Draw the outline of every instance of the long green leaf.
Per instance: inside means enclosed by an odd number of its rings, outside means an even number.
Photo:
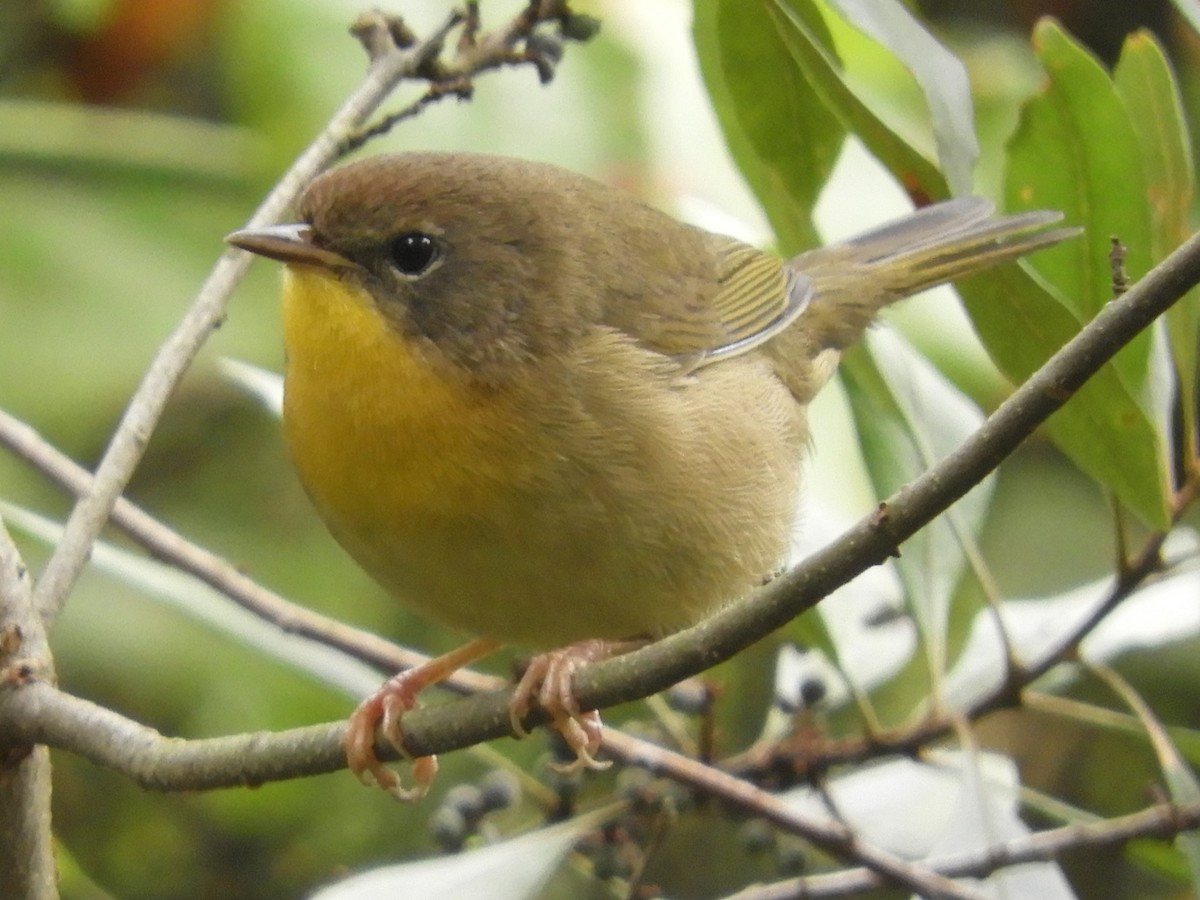
[[[844,76],[836,59],[811,24],[820,11],[818,4],[804,0],[755,0],[766,4],[771,12],[780,36],[790,52],[795,65],[802,71],[812,88],[847,130],[852,131],[912,196],[939,199],[949,195],[945,178],[935,165],[893,130],[864,102]]]
[[[1109,237],[1116,234],[1129,247],[1125,265],[1131,277],[1138,278],[1150,269],[1152,232],[1141,147],[1132,122],[1110,76],[1096,59],[1052,20],[1043,20],[1034,31],[1034,47],[1049,79],[1045,90],[1025,107],[1018,130],[1009,146],[1005,198],[1012,209],[1047,208],[1061,210],[1070,224],[1081,224],[1088,230],[1083,240],[1069,241],[1036,256],[1033,266],[1056,287],[1080,322],[1088,321],[1113,298]],[[1114,360],[1133,395],[1138,398],[1145,384],[1150,340],[1143,334]]]
[[[1035,47],[1049,77],[1044,91],[1027,105],[1009,149],[1005,188],[1011,208],[1057,208],[1088,230],[1081,238],[1037,254],[1030,262],[1053,288],[1042,285],[1015,267],[962,285],[962,292],[979,335],[998,366],[1014,381],[1023,381],[1091,319],[1113,295],[1108,236],[1118,233],[1128,246],[1127,269],[1136,278],[1150,268],[1152,232],[1140,143],[1121,96],[1099,62],[1048,19],[1035,32]],[[1118,500],[1153,528],[1168,525],[1165,438],[1154,425],[1158,417],[1151,383],[1150,335],[1141,335],[1049,421],[1049,430],[1056,444],[1086,473],[1117,496]]]

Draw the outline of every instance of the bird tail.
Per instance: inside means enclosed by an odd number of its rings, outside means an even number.
[[[962,197],[929,206],[907,216],[841,243],[808,251],[789,261],[788,266],[810,278],[814,287],[811,302],[795,323],[766,347],[796,397],[807,403],[832,372],[838,352],[856,342],[884,306],[926,289],[960,279],[1078,235],[1080,228],[1047,228],[1063,217],[1056,211],[1035,211],[995,217],[992,203],[980,197]]]

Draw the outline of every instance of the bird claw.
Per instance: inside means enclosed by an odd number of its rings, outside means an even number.
[[[598,710],[586,713],[555,719],[553,725],[569,748],[575,752],[575,759],[568,763],[551,762],[551,767],[561,774],[573,774],[586,769],[596,771],[611,768],[612,762],[596,760],[595,755],[601,747],[603,725]]]
[[[411,802],[421,799],[428,791],[438,769],[437,756],[412,757],[405,747],[400,722],[402,715],[416,706],[417,693],[424,686],[411,676],[414,669],[391,678],[374,694],[362,701],[350,717],[342,742],[350,770],[365,785],[375,785],[402,801]],[[414,787],[402,787],[399,776],[379,760],[375,750],[376,727],[380,725],[387,740],[402,756],[411,762]]]
[[[467,643],[454,650],[398,674],[386,681],[374,694],[362,701],[351,716],[342,740],[349,768],[361,782],[369,785],[373,783],[401,800],[416,801],[426,794],[436,774],[438,765],[435,756],[412,757],[405,746],[401,720],[403,714],[417,706],[417,697],[423,688],[439,683],[463,666],[491,652],[499,646],[497,641],[480,638]],[[385,737],[400,755],[411,762],[414,784],[413,788],[403,788],[395,772],[383,765],[375,752],[376,727],[381,725]]]
[[[563,772],[574,772],[586,769],[607,769],[612,763],[599,761],[594,757],[601,747],[603,726],[597,710],[582,712],[574,695],[573,680],[576,672],[587,664],[612,656],[615,644],[606,640],[588,640],[533,657],[516,687],[510,706],[510,720],[514,734],[523,737],[529,733],[521,722],[535,701],[551,716],[551,723],[575,755],[575,760],[565,765],[554,764],[556,769]]]

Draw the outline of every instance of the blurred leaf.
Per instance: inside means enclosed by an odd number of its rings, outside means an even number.
[[[918,633],[910,615],[902,609],[902,588],[894,568],[889,565],[864,573],[825,598],[817,609],[834,649],[825,651],[833,668],[850,690],[847,694],[831,682],[828,686],[828,708],[839,708],[851,700],[856,701],[860,712],[871,720],[880,719],[885,726],[905,721],[914,705],[930,691],[927,667],[913,662],[919,647]],[[796,634],[789,625],[788,636]]]
[[[1134,402],[1112,366],[1105,366],[1071,397],[1064,407],[1051,416],[1046,426],[1056,445],[1084,472],[1114,493],[1121,502],[1154,528],[1167,526],[1166,486],[1160,435],[1139,405]],[[1053,354],[1078,333],[1079,325],[1053,290],[1020,267],[1010,266],[960,284],[960,291],[977,330],[998,367],[1016,384],[1025,380]]]
[[[854,655],[863,649],[861,625],[848,634],[841,621],[842,631],[836,632],[833,618],[827,615],[832,608],[851,604],[851,595],[862,595],[863,587],[852,581],[830,594],[817,612],[799,617],[787,625],[783,632],[793,643],[783,645],[777,654],[773,683],[775,703],[770,711],[773,717],[781,701],[784,708],[799,709],[805,705],[804,691],[806,682],[812,681],[821,684],[820,707],[833,710],[853,702],[861,719],[869,729],[882,727],[867,691],[873,686],[858,676]],[[774,735],[775,739],[784,739],[795,726],[789,713],[781,719],[786,720]]]
[[[1123,100],[1139,144],[1142,166],[1146,179],[1146,194],[1152,219],[1152,258],[1161,260],[1188,234],[1187,218],[1194,191],[1194,180],[1192,155],[1177,84],[1161,47],[1150,32],[1144,30],[1131,35],[1126,41],[1113,75],[1114,84]]]
[[[58,25],[77,34],[85,34],[101,27],[112,15],[119,0],[48,0],[46,5],[48,13]]]
[[[97,884],[81,865],[70,850],[59,838],[55,840],[54,855],[59,883],[58,887],[64,896],[74,900],[118,900],[114,896]]]
[[[222,375],[253,399],[276,418],[282,418],[284,386],[283,376],[275,372],[234,359],[223,358],[218,361],[218,367]]]
[[[1195,31],[1200,32],[1200,2],[1197,0],[1172,0],[1174,6]]]
[[[347,97],[365,69],[365,56],[346,30],[355,15],[342,3],[298,3],[264,0],[260,2],[229,4],[221,37],[222,92],[225,103],[236,121],[250,126],[266,138],[271,151],[270,168],[281,169],[321,130],[331,112]]]
[[[703,75],[732,155],[766,211],[781,247],[790,252],[818,243],[809,214],[835,163],[845,131],[794,61],[779,33],[775,19],[761,0],[696,0],[693,32]],[[806,25],[825,53],[832,54],[830,38],[818,13],[806,8]]]
[[[833,166],[848,128],[893,172],[909,193],[922,198],[946,197],[946,182],[935,166],[879,118],[847,79],[835,51],[821,4],[807,0],[754,0],[748,3],[731,0],[695,0],[694,34],[702,70],[731,150],[771,220],[781,249],[787,254],[817,243],[810,222],[810,211]],[[942,122],[939,140],[947,140],[951,126]]]
[[[955,803],[940,836],[930,849],[930,856],[963,854],[982,851],[999,842],[1028,837],[1032,831],[1017,813],[1019,780],[1016,766],[1011,760],[994,754],[964,752],[948,755],[949,773],[958,767],[960,778]],[[1000,869],[987,877],[983,882],[992,887],[994,896],[1046,900],[1074,900],[1075,895],[1056,862],[1040,862]]]
[[[936,764],[902,759],[866,766],[829,779],[821,792],[808,787],[784,792],[779,798],[794,811],[831,824],[838,821],[853,829],[857,838],[908,859],[917,860],[953,851],[980,852],[998,839],[1029,835],[1030,831],[1017,814],[1019,777],[1013,761],[997,754],[939,753]],[[1073,896],[1056,864],[1021,866],[1001,872],[987,880],[1001,886],[996,896],[1062,898]],[[832,817],[831,808],[837,810],[838,818]]]
[[[962,443],[984,421],[980,411],[905,343],[890,331],[869,332],[862,346],[845,355],[840,371],[853,413],[869,475],[879,498],[887,497],[923,473]],[[989,478],[945,514],[907,541],[896,564],[921,632],[934,685],[940,685],[947,666],[951,601],[965,567],[968,549],[973,546],[985,520],[993,483]]]
[[[1200,594],[1200,569],[1183,568],[1138,590],[1114,610],[1085,639],[1079,652],[1090,662],[1103,663],[1137,652],[1153,656],[1167,645],[1200,637],[1200,608],[1193,599]],[[1107,577],[1053,595],[1007,600],[1001,607],[1006,634],[1019,658],[1028,666],[1038,665],[1102,607],[1112,592],[1111,578]],[[1002,686],[1008,663],[996,629],[995,616],[987,609],[977,615],[968,640],[947,679],[946,702],[953,709],[967,709]],[[1177,531],[1171,535],[1165,555],[1196,552],[1197,535]],[[1199,752],[1193,736],[1185,730],[1177,738],[1189,753]]]
[[[7,237],[0,245],[0,315],[10,336],[0,357],[0,405],[34,425],[52,439],[78,447],[101,429],[107,429],[159,343],[177,322],[221,247],[220,235],[242,220],[251,202],[233,190],[222,190],[201,171],[191,178],[138,168],[119,170],[104,165],[88,171],[68,172],[28,165],[0,167],[0,231]],[[240,329],[224,340],[247,341],[256,337],[253,328],[275,327],[271,309],[239,310]],[[203,130],[169,129],[161,135],[200,134]],[[92,129],[105,119],[89,119]]]
[[[549,880],[576,842],[614,815],[620,807],[617,803],[545,828],[487,846],[444,857],[384,867],[347,878],[314,894],[312,900],[381,900],[385,898],[418,897],[424,900],[453,900],[466,897],[486,897],[490,900],[526,900],[538,896],[539,889]]]
[[[1127,38],[1114,73],[1114,82],[1124,101],[1140,142],[1143,165],[1147,180],[1147,196],[1152,217],[1152,252],[1155,262],[1165,258],[1188,234],[1188,216],[1194,194],[1193,157],[1177,83],[1162,49],[1150,32],[1140,31]],[[1180,403],[1185,417],[1183,433],[1190,436],[1195,434],[1197,364],[1197,341],[1200,334],[1200,293],[1192,291],[1168,311],[1166,320],[1180,391]]]
[[[1187,884],[1189,880],[1189,868],[1186,861],[1174,846],[1157,839],[1147,838],[1132,840],[1125,848],[1125,853],[1128,858],[1143,868],[1182,885]]]
[[[152,176],[168,177],[176,187],[193,182],[206,186],[249,188],[260,171],[265,145],[246,129],[187,118],[130,110],[18,99],[0,101],[0,162],[53,165],[58,173],[95,169],[110,177],[113,171],[128,173],[141,178]]]
[[[915,77],[925,95],[942,168],[954,194],[970,194],[972,187],[972,173],[980,151],[975,133],[970,86],[964,65],[926,30],[903,5],[895,0],[831,0],[832,5],[852,24],[889,49]]]

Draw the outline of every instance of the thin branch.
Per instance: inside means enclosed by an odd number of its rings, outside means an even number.
[[[147,789],[198,790],[247,785],[332,771],[344,767],[339,723],[273,733],[257,733],[224,738],[183,741],[170,739],[104,708],[65,694],[46,684],[31,684],[27,690],[0,695],[0,715],[12,724],[21,740],[41,740],[121,772]],[[1007,866],[1052,859],[1062,852],[1076,848],[1114,846],[1139,837],[1167,838],[1200,827],[1200,803],[1183,806],[1162,804],[1125,816],[1051,829],[966,853],[931,858],[912,868],[954,878],[983,877]],[[734,807],[766,819],[787,832],[801,835],[837,853],[887,865],[887,855],[854,842],[849,831],[801,816],[762,789],[682,755],[607,729],[604,747],[614,759],[702,788]],[[737,900],[781,900],[785,897],[844,897],[886,884],[874,866],[784,882],[738,893]],[[426,728],[426,722],[462,705],[455,703],[411,712],[404,722]],[[228,771],[218,772],[216,767],[229,765]]]
[[[1038,659],[1010,672],[1010,677],[991,693],[981,698],[961,713],[932,715],[913,726],[898,731],[873,733],[866,738],[831,742],[816,751],[807,743],[797,753],[785,744],[751,750],[742,756],[725,760],[726,768],[745,777],[754,777],[755,773],[787,773],[790,779],[805,779],[808,772],[888,754],[910,755],[950,732],[958,715],[975,720],[1000,709],[1010,707],[1022,699],[1024,689],[1056,666],[1072,659],[1082,643],[1109,614],[1161,568],[1160,552],[1168,533],[1151,534],[1140,552],[1118,573],[1108,594],[1087,617]],[[1173,505],[1172,521],[1177,523],[1195,501],[1200,484],[1199,478],[1178,494]]]
[[[0,741],[0,847],[0,896],[48,900],[58,897],[53,850],[50,803],[51,787],[49,749],[7,734]],[[24,693],[20,688],[34,680],[53,681],[54,673],[44,630],[34,611],[29,573],[2,520],[0,524],[0,698]]]
[[[923,864],[914,864],[860,840],[851,828],[834,823],[826,823],[800,813],[786,805],[779,797],[748,782],[686,756],[605,728],[604,747],[606,753],[618,760],[689,785],[739,810],[764,819],[786,832],[800,836],[840,858],[856,859],[881,878],[879,883],[890,881],[913,888],[921,897],[970,897],[981,896],[969,888],[940,877]],[[915,888],[917,882],[924,882],[925,888]]]
[[[1009,400],[963,447],[833,544],[743,604],[695,628],[626,657],[597,665],[579,674],[576,687],[582,706],[599,708],[652,693],[725,659],[807,609],[833,588],[893,553],[897,545],[973,486],[1126,342],[1200,278],[1200,246],[1195,238],[1103,313]],[[316,758],[322,772],[343,767],[339,723],[275,735],[251,735],[192,742],[171,742],[108,711],[60,693],[45,683],[33,683],[0,693],[0,715],[16,726],[16,739],[52,743],[78,750],[93,738],[106,742],[89,748],[106,762],[146,784],[216,778],[210,763],[215,753],[239,760],[238,779],[224,784],[254,783],[309,772]],[[117,430],[90,491],[76,506],[34,597],[47,623],[55,618],[86,559],[89,548],[112,511],[175,384],[203,341],[223,316],[226,297],[248,265],[244,255],[232,252],[223,255],[184,321],[159,352]],[[428,66],[428,48],[396,49],[373,58],[368,78],[250,220],[252,226],[275,220],[309,178],[329,162],[351,133],[405,73],[405,64]],[[481,696],[412,713],[404,719],[409,749],[417,753],[444,751],[508,733],[508,693]],[[774,799],[745,782],[660,749],[649,755],[646,745],[637,747],[637,764],[670,769],[676,759],[701,769],[712,791],[759,814],[772,815]],[[879,871],[930,896],[964,896],[960,888],[929,883],[858,844],[852,835],[840,830],[824,837],[845,854],[871,861]],[[605,735],[606,750],[615,757],[631,751],[615,733]],[[525,724],[537,725],[543,718],[534,712]],[[782,810],[777,824],[791,820]]]
[[[368,127],[349,135],[340,148],[340,153],[348,153],[375,137],[386,133],[397,124],[419,113],[425,106],[450,96],[468,100],[473,95],[475,75],[504,66],[533,65],[543,85],[551,81],[562,54],[562,40],[586,41],[594,35],[599,23],[589,17],[573,13],[565,0],[529,0],[525,9],[502,27],[481,35],[478,2],[468,2],[464,10],[455,10],[442,28],[423,43],[415,71],[430,82],[428,92],[398,112],[390,114]],[[390,52],[390,41],[401,47],[409,47],[416,39],[402,19],[372,10],[362,14],[351,30],[362,42],[370,58],[381,52]],[[443,58],[443,47],[452,30],[462,25],[457,44],[450,58]],[[558,23],[558,37],[552,37],[536,29],[551,21]],[[381,47],[381,35],[388,35],[388,42]]]
[[[115,768],[145,788],[163,790],[198,790],[249,784],[330,771],[345,767],[337,725],[265,735],[245,735],[183,742],[166,738],[157,732],[110,711],[56,691],[39,699],[28,698],[0,711],[0,717],[21,731],[24,717],[37,722],[38,740],[75,752],[97,764]],[[244,607],[285,630],[316,639],[391,671],[422,663],[426,657],[297,606],[252,581],[224,561],[176,533],[122,497],[113,508],[112,523],[156,557],[194,575]],[[930,896],[951,896],[948,885],[920,881],[921,873],[841,831],[794,815],[768,793],[698,761],[608,728],[605,732],[605,748],[611,756],[681,781],[694,789],[716,797],[855,862],[882,867],[879,871]],[[45,441],[30,427],[0,410],[0,442],[71,492],[86,492],[91,475]],[[502,690],[508,683],[498,678],[460,669],[453,677],[453,687],[465,693]]]
[[[1164,803],[1127,815],[1045,830],[969,852],[930,858],[922,861],[923,866],[948,877],[965,878],[982,878],[1001,869],[1022,864],[1049,861],[1068,851],[1116,847],[1138,838],[1170,839],[1181,832],[1200,828],[1200,802],[1181,806]],[[725,900],[789,900],[846,897],[884,886],[877,874],[864,868],[807,877],[749,888],[730,896]]]
[[[259,784],[344,769],[346,760],[341,743],[344,721],[273,733],[263,732],[185,741],[169,738],[106,708],[68,694],[45,683],[35,683],[0,697],[0,717],[16,737],[70,751],[125,775],[143,788],[154,790],[202,790]],[[613,758],[683,781],[741,810],[762,817],[840,857],[869,867],[887,880],[932,898],[976,898],[975,894],[861,840],[843,826],[826,823],[791,810],[776,797],[754,785],[685,756],[611,730],[605,730],[605,749]],[[405,728],[430,719],[445,719],[447,711],[460,707],[456,703],[415,710],[405,716]]]
[[[834,541],[743,602],[694,627],[622,657],[595,664],[580,671],[575,679],[576,695],[582,708],[602,708],[656,692],[725,660],[793,619],[850,579],[893,555],[900,544],[976,485],[1126,344],[1200,281],[1200,234],[1193,236],[1119,299],[1113,302],[1015,392],[960,447]]]

